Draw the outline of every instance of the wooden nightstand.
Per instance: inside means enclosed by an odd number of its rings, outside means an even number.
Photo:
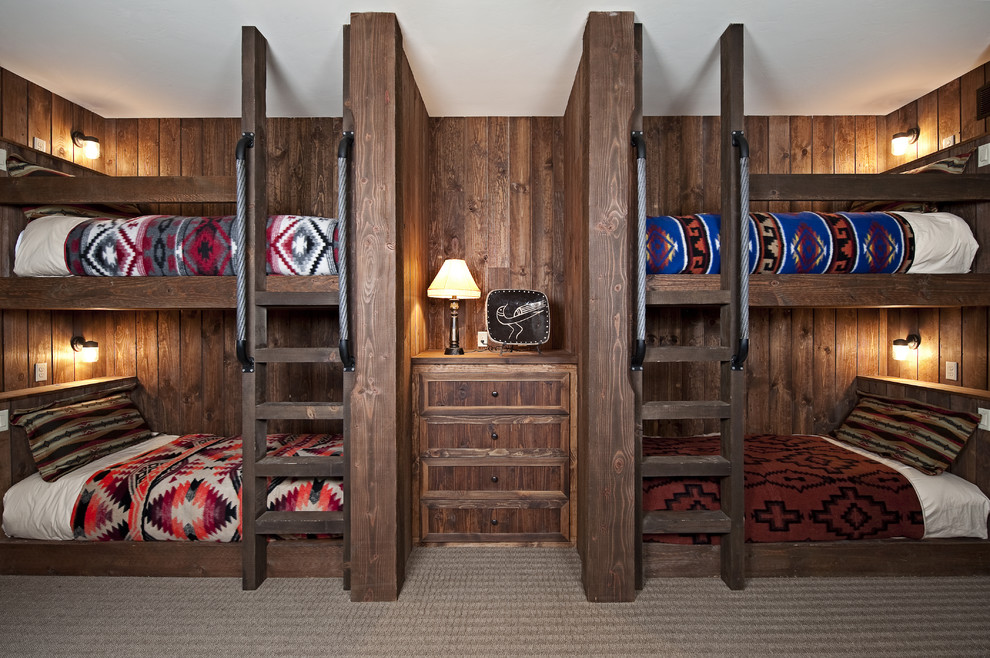
[[[446,357],[439,352],[424,352],[413,359],[414,447],[419,486],[414,489],[414,538],[423,543],[464,542],[573,543],[577,524],[571,501],[576,501],[576,429],[570,415],[576,404],[576,368],[574,355],[560,352],[504,354],[489,352]]]

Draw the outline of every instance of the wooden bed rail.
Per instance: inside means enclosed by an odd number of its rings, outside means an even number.
[[[986,175],[976,174],[906,176],[898,174],[752,174],[751,179],[751,199],[774,201],[784,200],[803,201],[897,199],[927,201],[974,201],[990,199],[990,189]]]
[[[5,204],[66,203],[226,203],[235,201],[235,179],[231,176],[141,177],[117,177],[88,176],[76,178],[58,177],[0,178],[0,199]]]

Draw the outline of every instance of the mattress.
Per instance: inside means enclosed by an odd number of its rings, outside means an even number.
[[[22,276],[233,276],[232,216],[214,217],[190,217],[155,215],[118,219],[99,219],[61,215],[51,215],[32,220],[20,234],[15,247],[14,274]],[[292,215],[278,215],[267,218],[266,270],[270,275],[337,275],[340,229],[337,219]]]
[[[844,273],[859,274],[959,274],[969,272],[979,245],[964,219],[950,213],[882,212],[854,213],[770,213],[750,212],[748,252],[751,273],[802,274]],[[681,217],[665,216],[647,218],[647,274],[716,274],[720,272],[720,216],[710,214],[697,214]]]
[[[918,539],[961,537],[986,538],[990,501],[977,486],[948,472],[934,476],[821,436],[805,435],[762,435],[745,437],[745,484],[746,540],[756,542],[795,541],[834,541],[902,537]],[[718,479],[714,478],[645,478],[643,485],[644,510],[719,509]],[[643,455],[718,454],[718,436],[685,438],[643,437]],[[647,539],[685,543],[710,543],[718,537],[700,536],[648,536]]]
[[[52,482],[46,482],[36,473],[13,485],[4,495],[3,530],[10,537],[47,540],[232,541],[240,540],[241,438],[196,434],[183,436],[159,435],[79,468]],[[269,510],[332,511],[343,509],[342,481],[335,479],[270,478],[267,496]],[[304,434],[273,434],[268,437],[269,452],[284,455],[340,455],[343,447],[340,435]]]

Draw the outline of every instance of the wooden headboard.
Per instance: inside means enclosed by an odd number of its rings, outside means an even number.
[[[910,398],[938,406],[977,414],[979,408],[990,409],[990,391],[905,379],[887,377],[861,376],[857,379],[857,386],[864,391],[892,397]],[[979,486],[982,491],[990,497],[990,431],[977,429],[951,467],[950,471]]]
[[[134,377],[102,377],[61,384],[30,388],[0,393],[0,414],[7,414],[7,429],[0,431],[0,498],[15,483],[27,477],[37,470],[30,451],[24,430],[9,423],[11,409],[25,409],[43,406],[85,395],[94,394],[119,388],[123,386],[137,386],[138,380]],[[0,502],[0,513],[2,513],[2,502]]]

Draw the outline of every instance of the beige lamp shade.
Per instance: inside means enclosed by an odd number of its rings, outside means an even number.
[[[480,298],[480,291],[463,259],[446,259],[444,263],[428,289],[428,297],[435,298],[458,299],[475,299]]]

